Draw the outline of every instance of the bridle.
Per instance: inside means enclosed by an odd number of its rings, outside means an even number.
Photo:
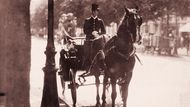
[[[125,28],[126,32],[128,32],[128,34],[129,34],[132,41],[131,42],[133,43],[138,42],[141,40],[137,40],[137,37],[140,36],[140,23],[139,25],[140,16],[136,13],[132,13],[132,12],[129,14],[133,14],[134,25],[136,30],[135,31],[134,33],[133,29],[132,31],[129,25],[130,24],[129,20],[130,22],[130,16],[129,15],[125,16],[124,17],[123,22],[122,20],[122,25],[126,26],[126,30]],[[133,37],[135,36],[136,34],[136,38],[135,37],[136,41],[135,41]]]
[[[117,41],[117,40],[114,42],[114,46],[117,46],[115,47],[113,47],[109,50],[107,51],[111,51],[112,49],[115,50],[116,53],[120,56],[127,60],[132,56],[136,56],[135,51],[136,53],[136,49],[133,44],[136,42],[139,42],[140,41],[138,37],[139,36],[141,35],[137,33],[140,33],[140,25],[142,24],[139,24],[140,18],[140,16],[136,13],[137,14],[133,13],[128,14],[130,15],[125,15],[123,20],[121,24],[122,27],[122,23],[126,28],[125,29],[126,31],[129,35],[131,39],[132,40],[128,42],[130,43],[126,43],[130,46],[128,47],[131,47],[131,51],[129,48],[125,48],[127,49],[122,51],[126,51],[126,53],[124,53],[120,50],[118,50],[116,41]],[[132,23],[135,24],[131,26],[135,26],[134,29],[129,28],[131,27],[130,23],[131,25],[130,21],[133,20]],[[129,16],[132,14],[134,16]],[[132,18],[134,19],[129,19]],[[135,41],[134,39],[135,36]],[[139,61],[140,63],[140,60]]]

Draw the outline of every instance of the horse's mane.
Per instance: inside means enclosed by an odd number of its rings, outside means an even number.
[[[123,23],[123,22],[125,18],[126,13],[125,12],[121,19],[118,26],[117,33],[119,29]]]
[[[113,36],[112,38],[107,41],[105,45],[103,50],[106,52],[108,50],[113,46],[116,44],[114,43],[117,38],[117,36]]]

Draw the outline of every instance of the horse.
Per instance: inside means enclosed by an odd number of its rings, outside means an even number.
[[[134,43],[139,43],[141,42],[140,27],[142,23],[142,17],[141,17],[135,12],[131,9],[125,8],[125,13],[123,18],[118,28],[117,35],[113,37],[107,42],[106,43],[103,49],[98,52],[94,59],[95,59],[93,63],[92,64],[92,69],[98,70],[96,69],[100,68],[103,69],[104,73],[103,85],[102,102],[102,106],[105,107],[106,105],[106,90],[108,83],[108,79],[110,79],[110,83],[112,87],[112,91],[111,95],[112,101],[112,107],[115,107],[115,100],[117,95],[116,88],[116,84],[119,84],[120,88],[121,95],[123,103],[123,107],[126,107],[127,105],[128,89],[130,81],[132,77],[134,67],[135,63],[136,62],[135,57],[140,61],[138,57],[135,53],[135,50]]]
[[[141,37],[140,34],[140,26],[142,23],[142,19],[139,15],[135,13],[130,11],[129,9],[125,8],[125,14],[122,20],[117,32],[117,36],[115,36],[108,40],[104,38],[106,38],[106,36],[100,36],[100,38],[97,38],[91,42],[93,44],[89,44],[96,50],[92,50],[91,55],[91,61],[89,66],[85,73],[79,75],[79,79],[83,78],[87,76],[95,76],[95,81],[97,89],[96,102],[96,107],[98,107],[101,105],[100,102],[99,88],[100,82],[99,78],[103,71],[104,78],[103,83],[102,106],[106,106],[106,96],[105,94],[107,87],[109,77],[111,82],[112,88],[112,107],[115,107],[116,91],[116,84],[117,80],[119,80],[118,84],[120,84],[121,88],[121,93],[124,107],[126,106],[127,95],[128,91],[128,86],[132,76],[132,72],[134,67],[135,61],[135,51],[133,45],[136,42],[140,42]],[[74,62],[62,64],[63,65],[73,65],[73,68],[72,66],[68,67],[74,71],[74,76],[73,76],[75,79],[76,72],[78,68],[75,68],[77,64],[75,64],[75,60]],[[76,104],[76,98],[74,97],[73,101],[73,106],[77,105]],[[80,52],[76,52],[80,50],[76,50],[74,51],[72,47],[71,49],[72,49],[74,53],[82,53]],[[97,47],[97,44],[101,44],[100,47]],[[75,55],[78,56],[82,56],[80,55]],[[74,85],[76,84],[70,83]],[[76,48],[75,46],[74,49]],[[60,59],[63,60],[65,59]]]

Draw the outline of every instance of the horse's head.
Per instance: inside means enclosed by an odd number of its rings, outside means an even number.
[[[138,8],[134,9],[131,9],[125,8],[125,14],[122,21],[121,22],[117,33],[119,37],[122,37],[125,41],[130,43],[139,42],[141,38],[140,31],[140,27],[142,23],[142,18],[138,13]]]

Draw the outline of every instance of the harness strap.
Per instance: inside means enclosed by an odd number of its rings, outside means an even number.
[[[78,76],[80,77],[78,79],[81,84],[83,84],[85,82],[86,82],[85,76],[86,77],[88,76],[92,73],[90,72],[92,68],[93,67],[95,62],[98,55],[101,54],[103,58],[104,56],[105,58],[105,55],[103,51],[104,50],[99,50],[98,52],[93,59],[88,70],[82,74]],[[84,82],[81,81],[81,77],[82,78]]]
[[[123,57],[127,60],[132,56],[135,56],[141,65],[143,65],[140,59],[136,53],[136,48],[134,46],[132,52],[130,52],[130,53],[127,57],[126,55],[121,53],[121,52],[118,51],[118,54]]]
[[[102,54],[103,57],[105,57],[105,55],[103,51],[104,50],[99,50],[98,52],[94,57],[89,68],[87,72],[91,72],[90,71],[94,65],[95,62],[98,55],[101,54]]]
[[[143,65],[140,59],[137,55],[136,53],[135,56],[141,65]]]
[[[122,53],[118,51],[117,52],[118,54],[127,60],[132,56],[134,56],[136,52],[136,48],[134,47],[133,46],[133,50],[128,54],[127,55]]]

